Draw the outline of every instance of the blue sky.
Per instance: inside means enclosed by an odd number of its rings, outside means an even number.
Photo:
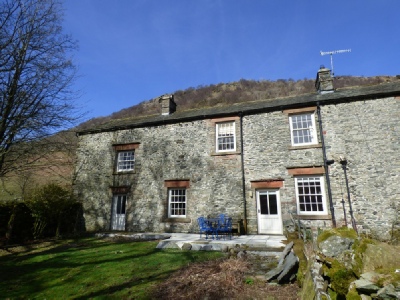
[[[79,42],[79,50],[73,55],[81,76],[74,87],[83,93],[78,102],[87,113],[87,119],[104,116],[160,95],[203,85],[233,82],[242,79],[265,80],[315,78],[316,72],[321,64],[330,67],[330,56],[320,56],[320,51],[351,49],[351,53],[335,54],[333,58],[335,75],[367,76],[400,74],[399,62],[400,46],[399,0],[302,0],[141,0],[65,0],[64,31],[72,35]]]

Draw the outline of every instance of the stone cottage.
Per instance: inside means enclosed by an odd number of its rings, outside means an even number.
[[[202,216],[214,216],[223,213],[238,221],[242,231],[249,234],[282,234],[293,218],[315,229],[347,225],[385,239],[389,238],[392,225],[397,222],[400,196],[400,81],[371,86],[334,90],[329,69],[321,68],[316,77],[316,93],[290,97],[179,112],[172,95],[159,97],[161,114],[137,118],[116,120],[77,133],[79,141],[74,189],[84,207],[84,220],[87,231],[116,230],[143,232],[198,232],[197,217]]]

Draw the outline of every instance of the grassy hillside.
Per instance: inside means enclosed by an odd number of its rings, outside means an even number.
[[[239,82],[213,84],[205,86],[191,87],[184,90],[179,90],[174,92],[174,99],[177,104],[179,111],[191,109],[224,105],[229,105],[235,103],[252,101],[305,94],[315,92],[315,79],[306,79],[295,81],[291,79],[286,80],[280,79],[276,81],[262,80],[261,81],[241,79]],[[156,114],[160,113],[160,107],[158,101],[159,94],[155,98],[151,99],[113,113],[108,116],[92,119],[79,125],[78,129],[87,129],[112,120],[137,116]],[[360,77],[342,76],[334,78],[334,88],[339,89],[345,87],[371,85],[398,80],[396,77],[390,76]]]

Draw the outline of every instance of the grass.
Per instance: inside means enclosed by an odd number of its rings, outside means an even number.
[[[37,248],[32,246],[15,248],[5,251],[0,251],[0,298],[15,299],[150,299],[150,294],[154,287],[166,279],[177,270],[191,263],[213,259],[222,256],[219,252],[209,252],[170,250],[160,250],[156,249],[157,242],[128,242],[89,238],[74,240],[67,240],[54,243],[46,243]]]

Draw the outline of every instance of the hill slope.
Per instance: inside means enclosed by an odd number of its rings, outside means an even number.
[[[16,171],[9,174],[8,178],[0,178],[0,200],[9,199],[21,199],[22,194],[29,192],[30,188],[47,183],[54,182],[69,187],[73,181],[73,175],[75,156],[75,152],[77,145],[76,131],[92,128],[112,120],[157,114],[161,113],[158,97],[113,113],[108,116],[91,119],[68,131],[59,133],[43,142],[48,144],[50,151],[43,151],[40,147],[39,152],[46,155],[26,158],[19,166],[15,166]],[[316,92],[313,79],[307,79],[295,81],[290,79],[273,81],[264,80],[260,81],[242,79],[238,82],[214,84],[206,86],[193,87],[183,90],[179,90],[174,93],[174,99],[178,106],[179,111],[209,107],[230,105],[234,103],[253,101],[264,99],[271,99],[279,97],[292,96]],[[384,82],[400,80],[396,77],[385,76],[365,77],[359,77],[343,76],[334,78],[334,85],[336,89],[353,86],[375,85]]]
[[[275,81],[264,80],[260,81],[242,79],[238,82],[214,84],[205,86],[191,87],[184,90],[179,90],[174,92],[174,99],[180,111],[205,107],[210,107],[220,105],[229,105],[234,103],[276,98],[278,97],[293,96],[315,92],[314,79],[307,79],[295,81],[291,79],[286,80],[282,79]],[[90,120],[79,125],[77,129],[81,130],[96,126],[114,119],[119,119],[131,117],[158,114],[160,110],[157,97],[140,103],[113,113],[108,116],[96,118]],[[398,80],[395,76],[390,76],[358,77],[349,76],[334,77],[334,85],[337,90],[344,87],[371,85]]]

